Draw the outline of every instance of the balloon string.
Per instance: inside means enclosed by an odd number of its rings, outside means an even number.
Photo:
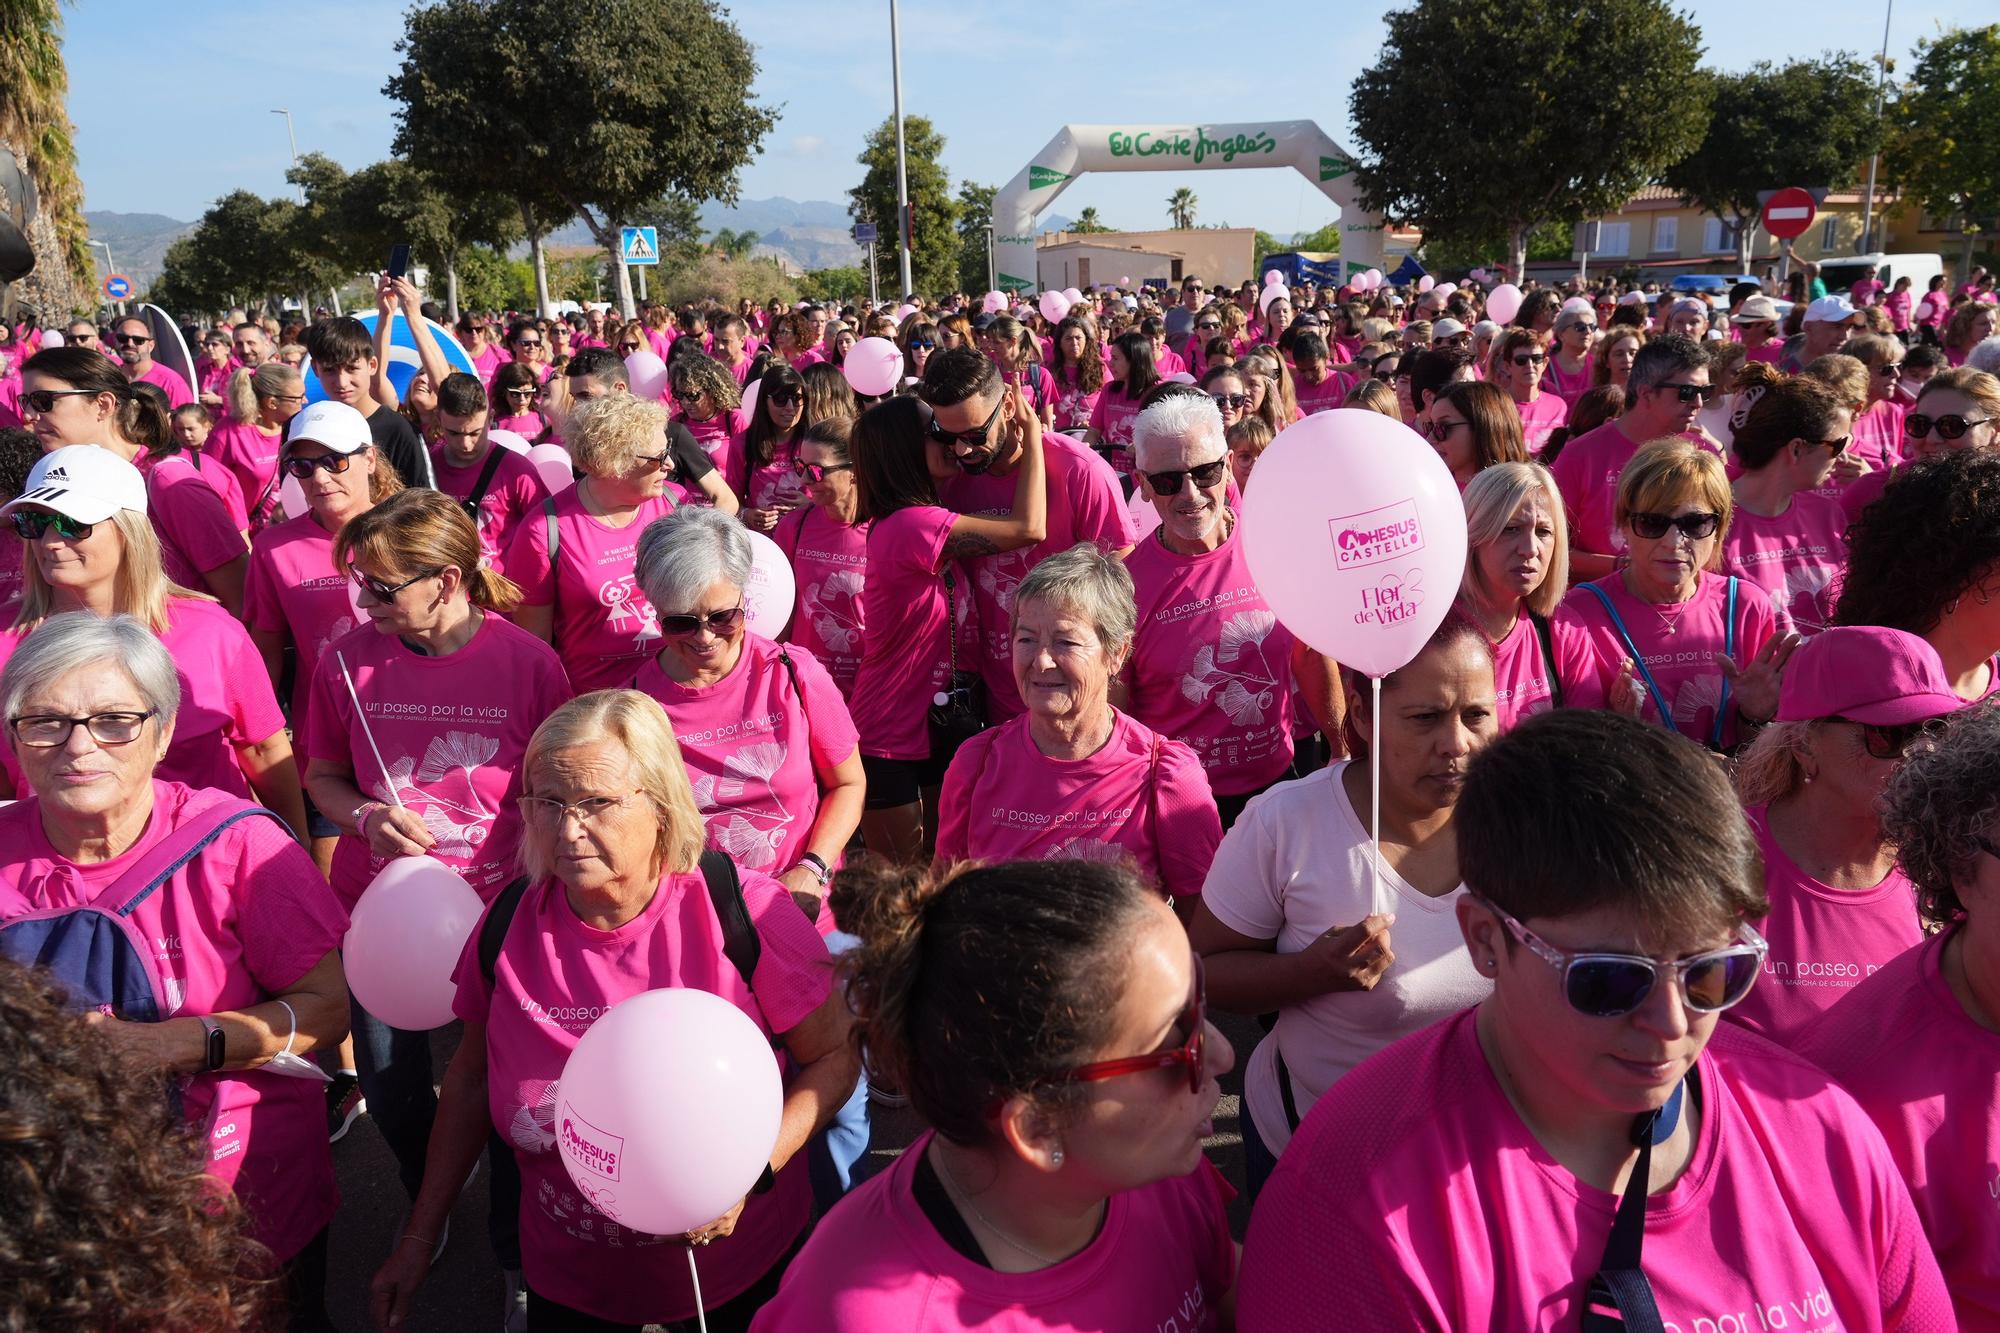
[[[389,772],[360,702],[352,676],[342,654],[337,651],[336,656],[358,720],[384,778],[390,800],[399,808],[406,808],[400,798],[396,782]]]
[[[1378,676],[1371,676],[1373,706],[1370,753],[1371,775],[1371,812],[1370,829],[1373,853],[1372,872],[1374,901],[1381,902],[1382,886],[1382,860],[1380,848],[1379,816],[1380,806],[1380,759],[1382,746],[1381,711],[1382,678]]]
[[[686,1250],[696,1305],[696,1311],[700,1333],[707,1333],[703,1300],[693,1246],[688,1246]]]

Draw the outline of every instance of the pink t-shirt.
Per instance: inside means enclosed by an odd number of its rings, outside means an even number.
[[[856,753],[857,735],[846,703],[822,665],[800,646],[784,647],[746,631],[736,667],[719,682],[700,688],[672,682],[654,658],[640,667],[634,687],[659,701],[672,723],[697,804],[707,824],[709,845],[729,854],[740,866],[777,877],[795,866],[806,849],[822,798],[816,770],[833,768]],[[831,913],[821,913],[822,929],[831,929]]]
[[[28,558],[27,542],[0,532],[0,607],[21,597],[23,591],[25,575],[25,563]]]
[[[1884,471],[1868,473],[1857,478],[1841,490],[1838,500],[1843,516],[1850,525],[1859,520],[1867,507],[1882,496],[1890,479],[1895,475],[1895,468]]]
[[[1155,369],[1162,378],[1188,372],[1187,361],[1169,347],[1155,346]]]
[[[490,387],[492,380],[503,360],[501,353],[490,345],[470,358],[483,385]]]
[[[1521,421],[1527,449],[1531,455],[1539,455],[1553,432],[1566,424],[1569,407],[1568,401],[1553,391],[1544,390],[1529,402],[1513,402]]]
[[[478,525],[482,556],[490,567],[498,567],[522,522],[537,510],[550,493],[535,467],[526,458],[495,443],[488,446],[499,454],[499,462],[479,503]],[[432,459],[437,489],[463,503],[469,500],[487,462],[484,458],[468,468],[447,464],[442,447],[432,447]]]
[[[490,612],[465,647],[448,656],[428,656],[411,650],[399,638],[364,624],[336,642],[321,657],[311,679],[309,759],[323,759],[344,766],[369,798],[406,807],[420,816],[436,843],[429,854],[452,867],[487,901],[513,877],[522,824],[516,801],[527,743],[539,724],[572,695],[555,651],[534,636]],[[350,907],[387,863],[357,834],[340,836],[329,881],[344,905]],[[341,665],[343,658],[366,719],[357,718]],[[369,731],[388,771],[378,764]]]
[[[822,662],[844,698],[850,698],[862,656],[865,624],[864,597],[867,569],[867,522],[845,525],[830,518],[816,505],[808,504],[784,516],[771,535],[791,561],[795,578],[795,606],[787,637]]]
[[[1578,1181],[1525,1127],[1486,1062],[1470,1009],[1392,1046],[1339,1081],[1307,1117],[1259,1199],[1248,1236],[1239,1288],[1238,1327],[1246,1333],[1287,1333],[1324,1325],[1331,1310],[1344,1331],[1404,1333],[1412,1329],[1575,1330],[1589,1280],[1601,1262],[1619,1198]],[[1643,1263],[1667,1329],[1864,1333],[1953,1327],[1948,1296],[1890,1152],[1858,1106],[1816,1070],[1756,1037],[1726,1024],[1718,1026],[1698,1062],[1703,1109],[1692,1161],[1673,1186],[1647,1200]]]
[[[254,424],[232,422],[213,430],[204,448],[204,457],[221,463],[234,477],[248,507],[254,507],[276,478],[278,462],[284,440],[283,431],[266,434]]]
[[[1894,399],[1885,398],[1869,406],[1853,420],[1849,452],[1865,460],[1873,471],[1886,471],[1903,461],[1904,423],[1911,406]],[[1845,486],[1830,480],[1828,489],[1836,493]]]
[[[1547,363],[1541,386],[1544,397],[1553,396],[1560,399],[1565,406],[1565,413],[1590,388],[1593,371],[1590,359],[1587,355],[1578,371],[1573,374],[1564,371],[1558,358],[1552,355]],[[1540,444],[1531,445],[1531,451],[1539,452]]]
[[[863,754],[886,759],[921,760],[931,753],[926,711],[950,674],[948,598],[941,574],[945,547],[957,515],[948,509],[917,505],[870,522],[866,540],[867,576],[862,592],[862,617],[867,630],[850,700]],[[971,599],[962,569],[954,566],[954,600],[961,618],[970,617]]]
[[[1764,589],[1774,603],[1780,626],[1810,637],[1830,625],[1847,564],[1846,518],[1837,502],[1814,492],[1795,492],[1784,514],[1761,516],[1739,505],[1735,508],[1723,550],[1724,570]]]
[[[700,873],[668,874],[638,916],[613,930],[600,930],[579,920],[559,880],[533,884],[520,900],[488,982],[480,969],[475,928],[457,965],[455,1013],[467,1022],[486,1024],[488,1110],[497,1132],[513,1147],[522,1175],[520,1231],[527,1284],[549,1300],[617,1324],[691,1319],[695,1308],[683,1243],[629,1230],[609,1220],[577,1189],[556,1148],[557,1082],[571,1050],[596,1018],[618,1002],[643,991],[671,987],[706,990],[738,1005],[768,1036],[788,1032],[813,1013],[831,992],[832,972],[825,944],[777,881],[752,871],[741,872],[742,891],[761,944],[753,992],[723,953],[724,934]],[[789,1161],[770,1193],[749,1196],[732,1235],[699,1250],[702,1294],[711,1309],[741,1293],[776,1262],[807,1224],[812,1204],[805,1153]]]
[[[1571,549],[1601,554],[1621,554],[1625,546],[1624,532],[1615,525],[1618,476],[1644,442],[1626,435],[1615,418],[1567,443],[1550,469],[1564,500],[1570,526]],[[1690,435],[1682,437],[1712,449],[1710,441]]]
[[[1301,378],[1294,378],[1294,390],[1301,417],[1339,408],[1352,384],[1351,376],[1329,369],[1324,379],[1317,384],[1308,384]]]
[[[730,488],[740,496],[746,489],[746,461],[743,438],[749,424],[748,415],[739,408],[719,412],[704,420],[696,420],[677,410],[673,413],[673,420],[681,423],[708,454]]]
[[[333,537],[308,513],[263,530],[253,539],[244,595],[244,620],[249,629],[288,635],[297,654],[291,713],[295,753],[307,753],[309,694],[314,670],[326,647],[366,621],[355,601],[355,586],[335,569],[332,561]]]
[[[944,864],[960,860],[1061,859],[1112,861],[1129,858],[1143,876],[1173,898],[1198,897],[1221,837],[1220,821],[1208,782],[1192,749],[1114,710],[1111,736],[1095,754],[1071,761],[1044,756],[1034,744],[1027,715],[979,733],[961,746],[947,770],[940,799],[936,857]]]
[[[1104,388],[1084,392],[1072,379],[1058,379],[1054,408],[1055,429],[1079,434],[1091,426],[1095,409]]]
[[[1100,392],[1091,410],[1089,428],[1097,434],[1100,448],[1108,450],[1111,466],[1120,474],[1129,475],[1133,467],[1133,423],[1139,411],[1139,399],[1125,397],[1121,382],[1106,385]]]
[[[1903,952],[1853,988],[1801,1036],[1797,1052],[1826,1070],[1858,1101],[1885,1138],[1898,1171],[1909,1188],[1964,1330],[2000,1328],[2000,1264],[1996,1264],[1995,1182],[2000,1161],[2000,1036],[1971,1019],[1943,976],[1942,961],[1952,930]]]
[[[1111,1195],[1100,1231],[1084,1250],[1054,1266],[1030,1273],[1002,1273],[967,1259],[942,1238],[914,1196],[915,1167],[934,1137],[926,1132],[884,1172],[856,1189],[828,1225],[821,1225],[789,1268],[776,1298],[761,1310],[751,1326],[760,1333],[782,1333],[809,1328],[828,1333],[972,1333],[1050,1333],[1054,1330],[1139,1329],[1197,1333],[1219,1327],[1220,1307],[1234,1277],[1235,1248],[1228,1231],[1226,1207],[1234,1192],[1205,1158],[1193,1173]]]
[[[1656,606],[1639,600],[1626,590],[1622,575],[1614,573],[1589,585],[1606,591],[1638,650],[1634,672],[1642,684],[1642,718],[1662,723],[1660,705],[1638,668],[1642,662],[1665,697],[1671,728],[1701,744],[1710,744],[1725,680],[1713,657],[1724,650],[1727,577],[1703,572],[1695,595],[1674,614],[1671,633]],[[1594,595],[1584,587],[1573,588],[1558,610],[1558,617],[1583,638],[1595,669],[1581,672],[1574,683],[1565,675],[1566,702],[1572,706],[1605,708],[1624,659],[1634,656]],[[1733,658],[1740,666],[1750,660],[1779,627],[1769,594],[1755,584],[1739,580]],[[1738,734],[1736,694],[1731,690],[1719,743],[1724,750],[1734,745]]]
[[[1911,315],[1913,303],[1912,295],[1908,289],[1893,291],[1882,298],[1882,304],[1890,316],[1893,329],[1897,332],[1908,332],[1911,326]]]
[[[1019,714],[1024,709],[1012,676],[1011,623],[1015,589],[1031,568],[1045,558],[1087,541],[1107,552],[1131,546],[1138,539],[1116,473],[1086,446],[1057,434],[1043,437],[1047,520],[1045,540],[1033,546],[965,561],[984,649],[979,667],[987,688],[989,720],[998,722]],[[941,502],[956,513],[1003,517],[1012,511],[1015,476],[959,474],[938,486]]]
[[[306,853],[280,824],[260,815],[231,825],[164,886],[137,904],[131,922],[154,947],[153,960],[165,986],[169,1017],[189,1017],[245,1009],[288,991],[339,944],[348,922]],[[253,1236],[281,1261],[296,1255],[334,1217],[338,1198],[325,1129],[323,1084],[262,1069],[199,1074],[176,1079],[184,1114],[204,1134],[208,1173],[235,1190],[250,1216]],[[0,811],[0,844],[10,849],[0,872],[0,920],[89,901],[102,893],[182,821],[186,808],[215,800],[216,794],[155,778],[152,816],[135,845],[109,861],[73,864],[52,849],[43,830],[38,800],[30,796]]]
[[[1553,665],[1545,658],[1540,639],[1527,612],[1519,613],[1513,630],[1494,647],[1497,717],[1499,729],[1503,733],[1527,718],[1550,710],[1554,705],[1551,669],[1564,686],[1566,706],[1574,701],[1575,685],[1598,670],[1588,644],[1571,621],[1559,615],[1548,621],[1549,642],[1554,655]]]
[[[1213,551],[1194,556],[1173,553],[1153,535],[1140,543],[1125,563],[1135,585],[1137,628],[1127,673],[1129,713],[1152,730],[1184,743],[1198,757],[1217,796],[1256,792],[1284,774],[1293,760],[1294,716],[1291,659],[1295,638],[1275,617],[1252,577],[1238,530]]]
[[[1793,1050],[1817,1016],[1834,1006],[1858,983],[1922,941],[1913,884],[1895,868],[1875,887],[1857,890],[1837,889],[1807,875],[1769,832],[1767,807],[1755,806],[1745,812],[1759,843],[1771,913],[1756,925],[1771,945],[1759,982],[1739,1004],[1726,1011],[1724,1017]]]
[[[186,454],[177,454],[141,463],[147,479],[149,518],[160,539],[163,568],[171,581],[195,590],[205,590],[205,574],[248,554],[243,529],[213,485]]]
[[[222,500],[226,511],[241,532],[250,527],[247,501],[235,476],[221,461],[215,458],[204,448],[197,460],[197,468],[202,478],[208,482]]]
[[[546,500],[519,525],[504,560],[504,573],[522,589],[525,605],[554,606],[553,642],[577,693],[627,686],[642,660],[657,652],[657,613],[636,586],[634,568],[636,545],[647,525],[673,511],[675,502],[663,495],[647,502],[625,527],[612,527],[585,509],[580,487],[572,487],[553,497],[559,551],[551,561]]]
[[[795,508],[810,504],[803,479],[792,469],[798,450],[790,437],[775,437],[771,440],[772,454],[771,460],[749,471],[742,499],[751,507],[766,509],[789,506]],[[744,466],[749,467],[747,451]]]
[[[536,410],[493,419],[488,429],[510,431],[532,444],[542,440],[551,423]],[[433,456],[438,452],[434,447]]]
[[[1745,360],[1776,366],[1780,363],[1784,349],[1784,342],[1782,338],[1773,337],[1758,346],[1746,349]]]
[[[146,372],[136,377],[140,381],[152,384],[160,388],[168,397],[170,410],[194,401],[194,396],[186,379],[179,372],[155,360]]]
[[[1051,374],[1043,365],[1030,363],[1018,371],[1003,372],[1002,378],[1007,384],[1021,387],[1030,407],[1038,413],[1043,406],[1052,405],[1056,396],[1055,381]]]

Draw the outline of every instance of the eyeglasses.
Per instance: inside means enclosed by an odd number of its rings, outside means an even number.
[[[1441,441],[1448,437],[1459,426],[1470,424],[1468,419],[1444,420],[1433,418],[1424,424],[1424,434],[1433,441]]]
[[[675,402],[685,406],[698,403],[702,396],[702,390],[687,391],[675,389],[669,392]]]
[[[1210,395],[1219,410],[1241,410],[1247,406],[1251,400],[1248,394],[1215,393]]]
[[[1851,441],[1851,435],[1831,440],[1815,441],[1811,443],[1828,448],[1836,459],[1845,452]]]
[[[733,608],[709,612],[704,615],[688,613],[659,616],[659,627],[662,634],[669,637],[684,638],[694,635],[705,626],[717,637],[728,637],[745,618],[747,609],[741,604]]]
[[[55,512],[23,510],[11,515],[14,527],[21,537],[31,541],[40,539],[49,528],[53,527],[61,538],[78,542],[88,537],[94,529],[94,524],[78,522],[67,515]]]
[[[526,339],[522,339],[516,341],[515,346],[521,349],[532,350],[541,348],[544,345],[541,339],[530,340]]]
[[[1146,1055],[1112,1059],[1084,1064],[1045,1081],[1057,1084],[1101,1081],[1159,1069],[1171,1069],[1177,1066],[1185,1070],[1190,1094],[1199,1094],[1204,1080],[1205,994],[1205,979],[1200,957],[1193,958],[1195,984],[1188,1005],[1177,1020],[1176,1031],[1185,1030],[1186,1035],[1179,1046]]]
[[[1936,718],[1903,724],[1885,725],[1863,723],[1835,715],[1828,717],[1825,721],[1857,726],[1861,729],[1864,748],[1869,756],[1878,759],[1896,759],[1902,757],[1911,745],[1921,737],[1939,735],[1944,727],[1944,719]]]
[[[322,470],[330,474],[337,475],[347,471],[352,461],[352,454],[330,453],[314,458],[297,457],[286,459],[284,466],[289,475],[302,481],[310,478],[315,470]]]
[[[148,344],[154,341],[152,337],[148,335],[117,334],[116,341],[120,346],[132,346]]]
[[[1699,385],[1680,383],[1676,384],[1662,384],[1656,387],[1663,392],[1671,390],[1675,393],[1679,403],[1685,404],[1698,401],[1704,405],[1720,391],[1720,386],[1712,384]]]
[[[1991,422],[1997,418],[1967,418],[1956,414],[1933,417],[1921,414],[1912,414],[1905,418],[1905,435],[1912,439],[1923,439],[1934,431],[1938,437],[1947,441],[1960,439],[1974,426]],[[22,395],[22,401],[27,403],[32,395]]]
[[[379,602],[386,603],[392,601],[398,593],[426,579],[438,576],[442,571],[441,567],[416,575],[399,583],[391,585],[357,571],[351,571],[351,576],[355,584]]]
[[[10,725],[16,738],[21,744],[37,748],[56,748],[66,744],[76,726],[82,724],[98,745],[113,746],[128,744],[137,739],[147,720],[157,716],[157,709],[141,712],[117,711],[78,717],[55,715],[24,715],[10,719]]]
[[[229,342],[218,339],[205,341],[203,346],[208,349],[230,350],[231,346]]]
[[[984,444],[999,416],[1005,401],[1004,397],[996,405],[984,424],[970,431],[952,431],[941,426],[937,421],[933,411],[926,404],[927,432],[930,439],[944,445],[953,446],[962,443],[976,446]]]
[[[1628,515],[1627,522],[1638,536],[1650,540],[1663,538],[1671,527],[1693,540],[1702,540],[1713,536],[1719,528],[1721,516],[1712,512],[1696,512],[1675,516],[1657,513],[1636,512]]]
[[[1874,369],[1876,374],[1885,377],[1899,377],[1904,362],[1900,361],[1881,364]]]
[[[1585,322],[1577,321],[1565,326],[1564,331],[1579,331],[1593,334],[1599,326],[1594,322]]]
[[[582,826],[593,826],[612,810],[623,806],[634,797],[644,793],[636,791],[619,797],[591,796],[572,803],[565,803],[552,798],[524,795],[517,798],[517,805],[526,823],[539,829],[547,830],[559,827],[567,815],[574,814]]]
[[[98,340],[98,334],[93,331],[73,331],[68,335],[69,341],[83,343],[94,342]]]
[[[1227,459],[1223,458],[1189,468],[1147,473],[1143,474],[1154,492],[1159,495],[1173,496],[1181,493],[1185,479],[1192,478],[1196,489],[1204,489],[1213,486],[1222,479],[1227,465]]]
[[[19,395],[18,402],[37,415],[46,415],[52,411],[57,399],[72,396],[96,396],[98,391],[74,389],[66,390],[49,390],[44,389],[25,392]]]
[[[1525,368],[1546,363],[1547,359],[1546,354],[1537,352],[1516,354],[1510,357],[1511,363],[1518,368]]]
[[[1550,945],[1490,901],[1479,900],[1519,941],[1562,974],[1564,995],[1572,1010],[1589,1017],[1612,1018],[1630,1014],[1644,1003],[1664,972],[1677,978],[1687,1007],[1701,1014],[1726,1010],[1743,999],[1754,984],[1770,945],[1746,922],[1737,928],[1742,943],[1668,962],[1635,955],[1562,950]]]
[[[791,467],[794,474],[810,483],[820,483],[829,475],[839,472],[852,470],[853,464],[835,464],[831,465],[811,463],[803,459],[795,459]]]

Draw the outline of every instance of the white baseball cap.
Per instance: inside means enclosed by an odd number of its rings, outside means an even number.
[[[1855,318],[1859,313],[1844,296],[1828,295],[1813,300],[1804,315],[1803,322],[1827,322],[1840,323]]]
[[[1457,336],[1468,332],[1467,326],[1458,320],[1447,317],[1436,320],[1432,326],[1432,337],[1434,342]]]
[[[325,400],[310,404],[293,417],[287,429],[286,445],[308,441],[317,443],[336,453],[348,455],[372,446],[374,442],[365,418],[353,407],[337,401]]]
[[[29,505],[49,509],[80,523],[95,524],[108,520],[120,510],[147,513],[147,492],[144,477],[134,465],[108,449],[93,445],[70,445],[41,456],[28,473],[22,494],[0,508],[0,518]]]

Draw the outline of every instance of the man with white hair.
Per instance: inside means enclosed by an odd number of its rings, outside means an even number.
[[[1844,296],[1820,296],[1811,302],[1802,320],[1800,333],[1787,341],[1778,366],[1786,374],[1797,374],[1819,357],[1840,351],[1849,337],[1862,331],[1866,321]]]
[[[1161,525],[1135,548],[1125,563],[1135,585],[1138,620],[1131,656],[1120,678],[1124,696],[1119,705],[1149,728],[1187,744],[1203,762],[1225,830],[1253,796],[1294,773],[1294,680],[1298,681],[1330,737],[1340,726],[1335,667],[1279,624],[1252,578],[1229,500],[1230,478],[1223,420],[1209,396],[1190,392],[1164,395],[1135,418],[1134,437],[1137,486],[1159,514]]]

